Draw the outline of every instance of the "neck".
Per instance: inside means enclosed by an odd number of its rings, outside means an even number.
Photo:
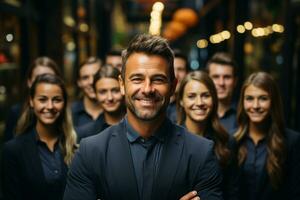
[[[267,128],[265,124],[259,124],[251,123],[250,121],[249,126],[249,133],[250,139],[251,137],[255,144],[256,144],[262,139],[264,138],[267,133]]]
[[[158,118],[150,121],[141,120],[139,119],[131,113],[131,111],[127,109],[127,115],[128,123],[132,126],[134,130],[138,132],[140,136],[144,138],[148,138],[153,135],[155,131],[159,128],[165,119],[166,118],[165,114],[161,114]]]
[[[85,107],[86,112],[90,115],[91,115],[94,120],[103,112],[103,110],[100,104],[95,100],[89,98],[85,96],[83,99],[84,109]]]
[[[46,143],[49,149],[52,151],[54,150],[54,146],[58,139],[58,134],[59,134],[57,129],[58,128],[53,125],[49,126],[46,126],[40,123],[37,123],[36,128],[36,130],[40,140]]]
[[[104,114],[105,122],[110,125],[114,125],[121,121],[121,120],[124,116],[125,114],[124,110],[118,110],[117,112],[111,113],[104,112]]]
[[[229,99],[219,100],[218,105],[218,114],[219,118],[224,116],[226,112],[230,109],[231,105],[231,98],[227,98]]]
[[[206,126],[206,123],[204,122],[196,122],[190,119],[191,118],[186,118],[185,124],[188,130],[192,133],[202,136],[204,135],[204,131]]]

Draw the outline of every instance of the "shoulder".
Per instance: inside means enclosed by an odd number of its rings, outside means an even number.
[[[212,148],[213,150],[214,143],[213,141],[208,139],[204,137],[199,136],[191,133],[185,128],[181,126],[174,124],[173,125],[173,129],[177,135],[178,135],[183,138],[185,147],[184,148],[191,153],[195,153],[200,154],[210,151]]]
[[[31,132],[26,132],[10,140],[3,145],[3,155],[7,154],[11,154],[15,153],[16,154],[20,154],[17,152],[22,152],[24,147],[25,146],[23,145],[31,142],[32,135],[31,137]]]
[[[86,146],[88,149],[101,148],[104,146],[106,146],[112,136],[118,135],[124,133],[124,126],[123,122],[121,122],[117,124],[109,127],[97,134],[89,137],[83,138],[80,143],[80,147],[82,146]]]
[[[73,113],[75,112],[79,112],[83,109],[84,109],[83,101],[81,100],[76,100],[78,101],[74,101],[71,105],[71,109]]]

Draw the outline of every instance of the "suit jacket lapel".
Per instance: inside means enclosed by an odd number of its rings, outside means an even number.
[[[111,139],[110,144],[113,149],[108,156],[109,162],[108,168],[109,167],[115,182],[119,191],[119,193],[124,195],[118,198],[122,199],[124,198],[129,199],[133,200],[135,199],[139,199],[139,195],[138,190],[132,158],[130,152],[130,148],[126,134],[126,127],[124,119],[117,127],[113,130]],[[115,195],[117,194],[112,194]]]
[[[158,167],[158,170],[157,175],[155,179],[153,189],[154,187],[153,194],[154,198],[152,199],[168,199],[168,194],[173,183],[174,178],[176,174],[176,172],[179,166],[179,161],[182,156],[184,140],[184,136],[180,132],[176,132],[172,126],[171,122],[169,122],[167,130],[170,131],[166,134],[169,134],[165,142]]]

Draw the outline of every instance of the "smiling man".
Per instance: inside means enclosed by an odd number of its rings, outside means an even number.
[[[211,59],[207,63],[206,68],[210,77],[213,81],[215,85],[217,91],[218,99],[218,114],[220,121],[226,130],[230,133],[234,133],[237,127],[236,116],[236,104],[232,101],[233,97],[233,93],[237,83],[237,72],[236,65],[234,61],[229,54],[223,52],[219,52],[214,54]]]
[[[127,116],[118,124],[108,128],[99,134],[82,140],[80,147],[71,165],[64,198],[66,200],[74,199],[79,200],[105,199],[114,200],[125,199],[136,200],[140,199],[171,200],[178,199],[187,200],[206,199],[213,200],[222,199],[222,194],[220,189],[221,177],[220,170],[213,149],[214,144],[209,140],[190,134],[185,129],[174,124],[166,117],[166,111],[171,95],[175,92],[176,84],[173,65],[174,59],[173,53],[166,41],[160,37],[142,34],[134,38],[123,53],[122,61],[123,61],[122,73],[119,79],[121,91],[125,96],[127,111]]]

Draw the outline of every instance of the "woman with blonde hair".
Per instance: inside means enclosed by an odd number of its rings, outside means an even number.
[[[50,74],[45,74],[37,76],[30,89],[29,109],[25,109],[26,113],[23,113],[18,123],[17,131],[17,137],[5,143],[3,148],[2,163],[3,191],[4,199],[27,199],[36,200],[40,199],[51,200],[58,200],[62,198],[66,181],[68,166],[71,162],[76,148],[76,135],[72,125],[72,121],[68,110],[67,101],[67,93],[63,82],[58,76]]]
[[[235,136],[238,143],[238,158],[241,174],[240,195],[240,199],[248,200],[283,199],[299,199],[300,195],[300,134],[294,132],[285,128],[283,116],[282,104],[279,90],[272,76],[264,72],[252,73],[245,82],[241,91],[241,97],[239,102],[237,118],[239,126]]]
[[[238,168],[235,151],[236,149],[236,145],[234,139],[225,130],[222,126],[217,115],[218,103],[217,93],[213,82],[206,72],[196,71],[187,74],[187,76],[181,81],[177,95],[177,114],[178,124],[186,127],[190,132],[209,139],[213,140],[215,144],[214,149],[220,165],[223,170],[223,181],[222,185],[223,193],[224,200],[237,199],[238,189]]]

